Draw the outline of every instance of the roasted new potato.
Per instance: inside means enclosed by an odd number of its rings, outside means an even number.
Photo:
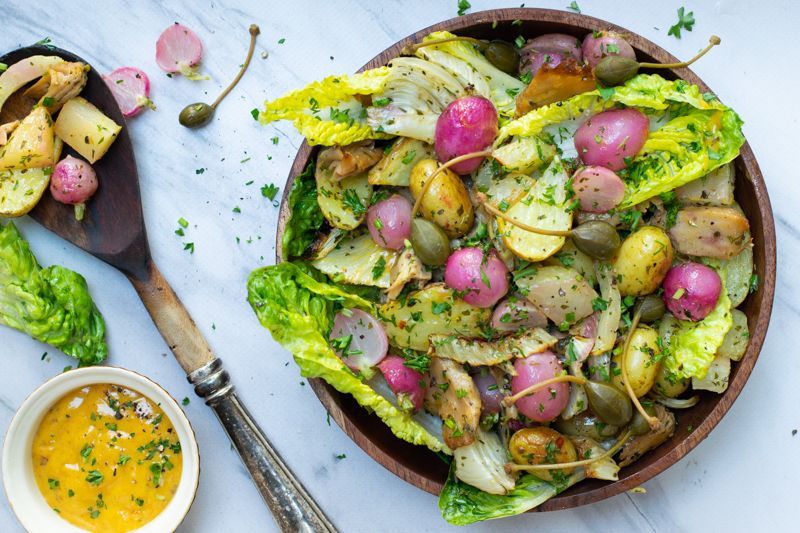
[[[663,230],[654,226],[644,226],[631,234],[624,240],[613,263],[613,267],[618,275],[618,288],[621,295],[626,296],[630,295],[637,296],[645,295],[654,292],[660,285],[671,266],[673,257],[673,248],[669,238]]]
[[[8,171],[52,167],[57,162],[53,159],[55,138],[53,123],[49,113],[45,108],[40,106],[36,108],[27,115],[14,130],[5,145],[0,148],[0,171]]]
[[[627,376],[634,393],[638,397],[644,396],[654,385],[661,363],[659,359],[661,352],[658,342],[658,333],[653,329],[647,326],[639,326],[632,334],[625,359]],[[625,389],[622,373],[622,351],[612,357],[612,368],[616,370],[612,374],[612,383],[621,390]]]
[[[439,225],[451,239],[462,236],[471,229],[474,219],[474,210],[467,190],[461,178],[449,169],[445,169],[436,176],[433,183],[428,186],[420,205],[420,214],[426,219]],[[412,196],[417,200],[422,193],[427,181],[438,167],[438,163],[432,159],[423,159],[414,166],[411,172],[409,184]]]
[[[577,452],[571,440],[553,429],[543,426],[528,428],[523,428],[514,433],[509,441],[509,451],[515,463],[524,465],[565,463],[575,461],[577,457]],[[536,472],[536,476],[546,480],[552,480],[551,470],[540,470]],[[569,474],[573,470],[568,468],[560,471],[565,474]]]

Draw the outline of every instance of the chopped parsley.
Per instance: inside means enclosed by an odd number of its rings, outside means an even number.
[[[345,206],[353,212],[354,216],[359,217],[366,212],[366,208],[364,204],[360,198],[357,194],[353,189],[347,189],[343,195],[343,202]]]
[[[435,316],[451,310],[452,307],[450,303],[446,302],[432,302],[432,312]]]
[[[92,470],[88,472],[88,473],[85,479],[89,484],[96,486],[100,484],[104,480],[104,475],[98,470]]]
[[[472,7],[469,1],[465,0],[458,0],[457,7],[458,7],[457,14],[459,16],[463,16],[466,12],[468,10]]]
[[[271,183],[270,184],[266,184],[261,187],[261,192],[262,196],[272,201],[274,200],[280,188]]]
[[[685,13],[684,7],[680,7],[677,11],[678,17],[678,22],[669,28],[668,35],[670,36],[674,36],[679,39],[681,38],[681,30],[692,31],[693,25],[696,23],[692,12]]]
[[[573,0],[567,7],[567,9],[574,11],[576,13],[580,14],[581,10],[577,2]]]
[[[385,257],[381,256],[374,265],[372,269],[372,274],[373,280],[377,280],[384,274],[386,266],[386,262]]]

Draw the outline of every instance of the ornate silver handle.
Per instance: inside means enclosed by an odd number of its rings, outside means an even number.
[[[195,392],[213,408],[242,459],[264,500],[282,531],[310,533],[336,532],[335,528],[306,490],[289,469],[234,392],[228,373],[223,369],[221,360],[217,358],[187,375],[188,379],[195,387]]]

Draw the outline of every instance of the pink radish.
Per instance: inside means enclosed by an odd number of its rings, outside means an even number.
[[[498,331],[509,332],[517,331],[521,328],[526,328],[545,327],[547,324],[547,318],[534,304],[525,299],[511,296],[498,304],[494,309],[491,320],[491,327]]]
[[[517,400],[516,405],[519,411],[529,418],[537,422],[547,422],[556,418],[565,408],[569,399],[569,384],[562,382],[552,384]],[[540,382],[561,375],[563,369],[555,354],[549,351],[533,354],[523,359],[515,359],[514,368],[517,373],[511,380],[511,393],[516,394],[527,388]]]
[[[379,321],[364,311],[356,309],[339,312],[335,317],[333,327],[330,335],[331,345],[347,366],[357,372],[364,372],[382,361],[386,356],[388,349],[388,341],[385,331]]]
[[[463,293],[463,300],[473,306],[485,308],[494,306],[499,300],[505,296],[509,289],[508,274],[508,269],[501,259],[493,252],[485,253],[481,248],[473,247],[466,247],[453,252],[449,257],[445,266],[444,280],[447,286]]]
[[[384,248],[396,250],[403,248],[405,241],[410,238],[411,233],[412,207],[410,202],[403,196],[396,194],[377,203],[369,208],[367,212],[367,223],[370,234],[375,243]]]
[[[150,91],[150,82],[147,74],[135,67],[121,67],[102,77],[114,96],[124,116],[129,117],[136,116],[145,106],[155,111],[156,107],[149,97]]]
[[[410,411],[418,411],[422,406],[424,398],[426,394],[427,384],[421,373],[404,365],[405,361],[402,357],[395,355],[389,355],[380,362],[378,366],[389,386],[395,394],[397,398],[398,405],[405,410]]]
[[[55,200],[67,204],[74,205],[76,220],[82,220],[85,212],[85,203],[96,191],[98,187],[98,181],[93,167],[88,163],[80,159],[71,156],[67,156],[56,164],[51,175],[50,190]]]
[[[625,184],[614,171],[602,166],[588,166],[580,169],[573,175],[573,189],[580,204],[581,210],[593,213],[605,213],[618,205],[622,200],[625,194]]]
[[[199,80],[208,79],[208,76],[199,75],[196,68],[200,63],[203,51],[203,46],[198,36],[190,29],[176,22],[163,31],[156,44],[156,60],[159,67],[170,74],[179,73],[191,80]]]
[[[485,414],[498,413],[501,409],[502,401],[505,395],[499,386],[494,376],[485,367],[480,369],[477,373],[473,375],[473,380],[479,392],[481,398],[482,412]]]

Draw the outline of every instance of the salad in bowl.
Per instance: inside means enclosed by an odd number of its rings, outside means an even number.
[[[532,35],[508,44],[435,31],[384,66],[352,75],[331,76],[266,103],[258,118],[264,123],[288,119],[318,150],[315,160],[295,179],[286,199],[290,212],[281,237],[283,263],[254,270],[248,281],[248,300],[262,324],[293,354],[303,376],[322,379],[379,417],[397,438],[435,451],[449,464],[450,474],[439,498],[444,519],[457,525],[526,512],[585,479],[616,481],[620,471],[666,441],[676,430],[675,412],[700,402],[698,391],[725,392],[731,367],[744,356],[749,340],[747,316],[738,309],[756,282],[749,220],[734,200],[734,160],[744,142],[739,116],[716,97],[687,82],[638,71],[666,66],[639,62],[623,35],[599,28],[581,39],[561,34]]]

